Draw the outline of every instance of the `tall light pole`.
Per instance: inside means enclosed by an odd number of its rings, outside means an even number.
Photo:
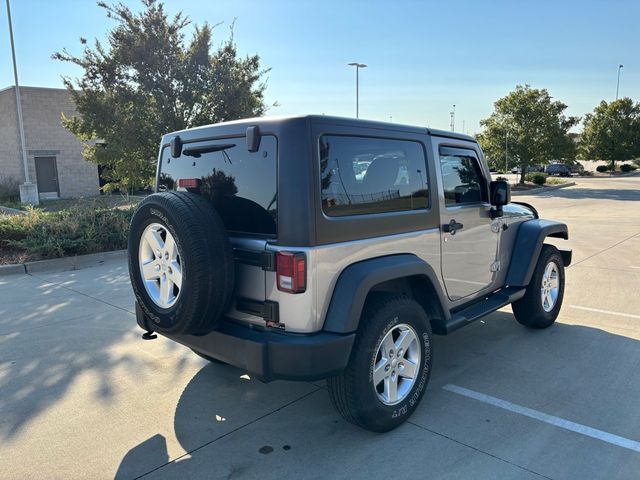
[[[456,106],[457,105],[453,104],[453,108],[451,112],[450,113],[451,120],[450,127],[452,132],[455,131],[455,110]]]
[[[508,172],[508,136],[509,132],[507,129],[505,132],[505,174],[509,173]]]
[[[24,184],[20,186],[21,203],[30,203],[38,205],[39,201],[38,197],[37,186],[31,183],[28,168],[26,146],[24,132],[21,103],[15,48],[13,36],[10,2],[6,0],[6,5],[9,29],[10,42],[11,46],[14,76],[17,118],[21,144],[22,157],[25,176],[25,180]]]
[[[618,99],[619,90],[620,78],[620,74],[621,70],[624,66],[623,64],[619,64],[618,69],[617,78],[616,97],[616,102]]]
[[[356,62],[353,62],[348,64],[348,66],[354,66],[356,69],[356,118],[359,118],[359,69],[368,67],[366,66],[368,65]]]

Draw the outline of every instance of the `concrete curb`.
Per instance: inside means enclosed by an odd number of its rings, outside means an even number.
[[[118,251],[101,252],[93,254],[83,255],[78,255],[71,257],[66,257],[16,264],[0,265],[0,276],[15,274],[48,273],[83,269],[100,265],[109,260],[126,258],[127,250],[116,250]]]
[[[22,210],[12,208],[3,206],[0,205],[0,212],[3,213],[11,215],[27,215],[27,212]]]
[[[517,196],[535,194],[543,192],[551,191],[569,187],[577,184],[574,182],[569,182],[569,183],[545,187],[538,188],[525,191],[512,191],[511,194],[513,196]]]

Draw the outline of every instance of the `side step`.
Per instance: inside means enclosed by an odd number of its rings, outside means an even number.
[[[493,312],[506,305],[518,300],[524,296],[526,289],[519,287],[508,287],[486,297],[482,300],[475,303],[456,312],[452,312],[451,318],[447,323],[446,328],[447,334]]]

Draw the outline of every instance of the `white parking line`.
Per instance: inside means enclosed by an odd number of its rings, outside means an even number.
[[[569,305],[570,308],[578,309],[588,311],[616,316],[626,317],[627,318],[640,319],[640,315],[617,312],[606,310],[594,308],[575,305]]]
[[[470,398],[531,418],[583,435],[614,445],[640,453],[640,442],[621,437],[604,431],[573,422],[516,404],[494,397],[451,384],[446,384],[442,389]]]

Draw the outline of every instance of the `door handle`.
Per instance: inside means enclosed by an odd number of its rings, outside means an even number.
[[[454,235],[459,230],[463,229],[463,224],[461,223],[456,222],[453,218],[449,223],[442,226],[442,230],[447,233],[451,233],[449,234]]]

